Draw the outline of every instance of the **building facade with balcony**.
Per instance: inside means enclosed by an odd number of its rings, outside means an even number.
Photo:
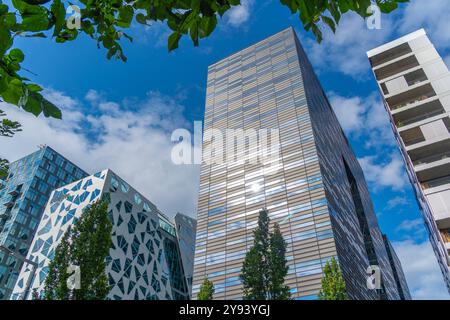
[[[11,293],[34,236],[46,204],[52,190],[87,176],[87,173],[49,147],[42,147],[41,149],[23,158],[11,163],[8,175],[0,187],[0,299],[8,299]]]
[[[447,286],[450,292],[449,252],[450,248],[450,90],[450,73],[446,65],[427,36],[426,31],[422,29],[374,49],[367,53],[376,79],[384,100],[385,107],[389,114],[395,136],[405,162],[410,180],[413,185],[419,205],[422,211],[429,237]]]
[[[65,232],[81,218],[86,208],[95,201],[103,200],[108,202],[108,215],[112,222],[112,246],[106,259],[107,264],[106,271],[111,289],[107,298],[111,300],[184,300],[189,298],[189,291],[184,271],[175,224],[152,203],[114,173],[108,169],[53,191],[48,202],[26,259],[31,263],[25,263],[22,268],[11,299],[32,299],[35,294],[42,295],[48,271],[48,267]],[[178,219],[184,220],[184,216],[179,214]],[[183,224],[184,228],[188,228],[189,224]],[[188,256],[190,252],[183,252]]]
[[[277,222],[287,243],[286,257],[289,270],[284,283],[290,287],[291,297],[298,300],[317,299],[320,288],[324,265],[334,256],[338,259],[346,284],[347,291],[351,299],[401,299],[398,291],[363,172],[350,146],[304,51],[293,29],[289,28],[208,67],[203,149],[204,159],[201,168],[198,208],[196,247],[194,264],[193,299],[197,296],[202,282],[206,277],[214,283],[216,299],[243,299],[243,288],[240,278],[242,263],[247,252],[253,244],[253,234],[261,208],[267,208],[272,223]],[[254,162],[254,158],[261,155],[261,148],[225,148],[237,150],[235,160],[212,162],[207,150],[211,150],[212,141],[205,138],[212,132],[225,133],[233,129],[242,130],[253,129],[262,133],[257,139],[263,139],[262,132],[273,131],[279,135],[276,147],[280,153],[276,156]],[[382,287],[377,291],[367,287],[367,268],[371,265],[379,265],[382,276]]]

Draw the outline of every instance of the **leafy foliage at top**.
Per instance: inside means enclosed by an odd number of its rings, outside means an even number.
[[[6,137],[10,138],[16,133],[22,131],[21,126],[18,122],[14,121],[4,118],[6,114],[1,109],[0,111],[0,137]],[[0,158],[0,179],[2,179],[6,177],[8,173],[9,167],[9,162],[5,159]]]
[[[97,42],[98,47],[104,47],[107,51],[107,58],[127,60],[119,41],[124,39],[133,40],[125,31],[129,29],[133,21],[150,26],[155,22],[163,22],[173,31],[168,39],[168,50],[176,49],[182,36],[189,36],[196,47],[201,39],[207,37],[215,30],[218,20],[231,8],[240,4],[240,0],[80,0],[75,4],[80,5],[79,20],[79,28],[72,28],[74,24],[68,24],[66,20],[66,11],[70,3],[59,0],[12,0],[12,8],[0,1],[0,100],[11,103],[37,116],[43,113],[45,117],[62,118],[61,111],[41,95],[42,88],[19,74],[24,57],[23,51],[13,47],[14,40],[17,36],[26,37],[52,37],[58,44],[75,40],[82,32]],[[287,6],[293,13],[298,15],[306,30],[311,30],[320,42],[323,36],[318,25],[323,22],[335,30],[343,14],[353,10],[363,17],[368,17],[367,9],[371,4],[371,0],[280,0],[281,4]],[[409,0],[375,0],[383,12],[387,13],[397,8],[398,4]]]

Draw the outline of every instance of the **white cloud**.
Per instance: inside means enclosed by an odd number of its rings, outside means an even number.
[[[417,242],[420,242],[427,238],[427,233],[425,228],[423,218],[417,218],[415,219],[410,219],[402,221],[397,227],[395,231],[401,235],[401,239],[405,240],[409,240]]]
[[[386,146],[395,146],[395,139],[390,124],[388,115],[381,101],[378,93],[373,93],[367,97],[360,97],[356,96],[350,97],[344,97],[332,92],[329,96],[331,104],[338,118],[338,119],[346,134],[353,137],[354,139],[363,138],[362,142],[367,149],[379,148]]]
[[[403,190],[408,182],[402,159],[396,154],[384,155],[385,159],[384,161],[378,161],[378,156],[366,156],[358,159],[361,165],[366,178],[373,188],[374,192],[385,188],[389,188],[396,191]]]
[[[173,99],[151,92],[145,101],[133,101],[133,110],[126,102],[120,103],[106,101],[101,95],[94,91],[87,93],[91,103],[98,104],[104,111],[109,106],[115,106],[102,114],[83,114],[82,110],[89,110],[79,102],[59,92],[49,90],[46,95],[62,108],[64,120],[60,121],[41,117],[37,118],[10,105],[0,105],[7,112],[9,117],[21,122],[23,126],[23,132],[17,134],[14,138],[0,140],[2,156],[12,161],[36,150],[38,145],[47,144],[87,171],[93,173],[106,168],[110,168],[153,202],[163,211],[172,216],[178,211],[192,216],[196,215],[196,207],[199,172],[198,166],[176,166],[170,161],[172,144],[170,138],[172,130],[179,127],[189,128],[189,124],[182,116],[183,106]],[[117,108],[122,108],[119,113]]]
[[[439,48],[448,48],[448,44],[450,41],[450,8],[448,0],[428,0],[426,1],[411,1],[406,7],[403,13],[403,16],[400,22],[399,32],[403,34],[409,33],[424,27],[434,44]]]
[[[423,227],[423,219],[419,218],[418,219],[408,220],[404,220],[397,228],[398,231],[411,231],[416,229],[419,227]]]
[[[359,133],[361,129],[364,128],[364,120],[366,111],[366,106],[360,97],[352,97],[346,98],[332,93],[330,96],[330,102],[335,112],[342,127],[347,134]]]
[[[325,25],[322,29],[324,32],[324,38],[323,42],[319,44],[314,40],[309,38],[304,41],[305,49],[314,66],[320,71],[326,71],[335,70],[356,78],[367,78],[370,67],[367,57],[366,52],[383,43],[391,33],[392,27],[391,21],[387,19],[382,19],[382,29],[378,30],[369,30],[364,19],[355,13],[349,12],[343,16],[335,34]]]
[[[371,79],[370,66],[366,55],[367,51],[421,28],[425,28],[433,44],[444,52],[449,50],[450,36],[450,18],[450,7],[447,0],[431,0],[427,1],[412,1],[401,5],[400,10],[381,16],[381,29],[368,29],[365,21],[355,13],[348,13],[343,16],[335,34],[326,26],[322,28],[324,32],[324,41],[320,44],[309,38],[304,41],[305,48],[312,62],[320,70],[327,71],[332,70],[339,71],[356,79],[361,80]]]
[[[385,208],[385,209],[390,210],[399,207],[403,210],[405,206],[410,206],[411,204],[407,197],[403,196],[397,196],[389,200]]]
[[[168,26],[163,22],[157,21],[159,22],[153,22],[148,25],[144,25],[136,22],[132,24],[131,29],[132,37],[138,42],[147,45],[151,45],[156,48],[167,48],[168,39],[172,32]]]
[[[235,27],[239,27],[249,20],[254,3],[254,0],[242,0],[240,5],[232,7],[225,15],[225,18],[228,25]]]
[[[449,294],[445,286],[444,281],[433,251],[429,242],[415,243],[409,240],[408,241],[394,242],[393,245],[398,256],[401,261],[402,265],[408,284],[413,299],[437,299],[446,300],[450,299]]]

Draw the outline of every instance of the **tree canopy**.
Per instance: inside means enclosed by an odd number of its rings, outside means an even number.
[[[327,262],[324,268],[324,272],[321,283],[322,287],[319,296],[319,300],[348,300],[348,295],[347,295],[345,282],[337,261],[334,257]]]
[[[54,259],[50,262],[43,295],[44,299],[49,300],[102,300],[106,298],[110,290],[106,270],[106,260],[112,245],[111,233],[112,231],[112,224],[108,216],[108,201],[104,200],[95,202],[86,209],[79,220],[74,224],[73,228],[68,228],[56,250]],[[67,283],[69,278],[68,269],[71,265],[79,267],[80,273],[80,287],[73,290],[69,288]]]
[[[273,232],[269,232],[270,222],[267,209],[260,210],[258,221],[258,226],[254,231],[254,246],[248,251],[244,260],[240,277],[243,284],[243,288],[244,298],[248,300],[286,300],[290,298],[290,289],[284,282],[288,271],[286,255],[287,244],[282,235],[278,223],[274,224]]]
[[[13,104],[37,116],[43,113],[45,117],[61,118],[62,114],[58,107],[43,97],[41,93],[43,89],[18,73],[23,69],[21,65],[25,58],[24,53],[18,48],[14,48],[14,38],[19,37],[52,37],[57,44],[75,40],[82,32],[97,42],[98,47],[106,48],[108,59],[114,58],[127,61],[120,42],[124,39],[133,40],[125,31],[130,28],[133,22],[149,26],[155,22],[162,22],[170,28],[171,34],[168,39],[168,50],[177,49],[180,39],[184,36],[190,37],[195,46],[199,46],[199,40],[209,36],[216,28],[219,18],[233,7],[240,5],[240,0],[82,0],[75,3],[80,7],[70,7],[71,3],[60,0],[11,0],[12,6],[8,6],[0,0],[0,100]],[[371,0],[280,0],[281,4],[289,8],[293,14],[297,14],[306,30],[311,30],[319,41],[323,38],[319,25],[325,24],[335,31],[343,14],[353,11],[364,17],[369,16],[368,7],[372,4]],[[408,2],[408,0],[375,0],[383,13],[388,13],[396,9],[399,3]],[[68,18],[66,12],[72,12]]]
[[[206,278],[205,278],[200,288],[197,298],[199,300],[213,300],[213,297],[215,290],[213,282]]]

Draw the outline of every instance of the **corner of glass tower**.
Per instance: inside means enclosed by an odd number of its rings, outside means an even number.
[[[288,28],[210,66],[208,70],[208,77],[205,114],[205,131],[213,129],[224,134],[230,130],[277,131],[279,153],[276,170],[266,170],[263,163],[248,163],[244,161],[226,161],[222,163],[204,163],[201,169],[198,208],[196,247],[194,264],[193,297],[197,295],[201,282],[206,277],[215,284],[215,299],[242,299],[242,285],[239,274],[246,251],[253,245],[252,232],[256,225],[260,208],[267,208],[272,222],[277,222],[288,245],[286,254],[289,270],[285,282],[290,288],[293,299],[316,299],[321,287],[323,266],[334,256],[339,260],[350,299],[400,299],[389,259],[363,173],[293,28]],[[377,265],[381,271],[382,285],[377,291],[367,288],[367,267]],[[209,134],[204,136],[203,148],[210,148]]]

